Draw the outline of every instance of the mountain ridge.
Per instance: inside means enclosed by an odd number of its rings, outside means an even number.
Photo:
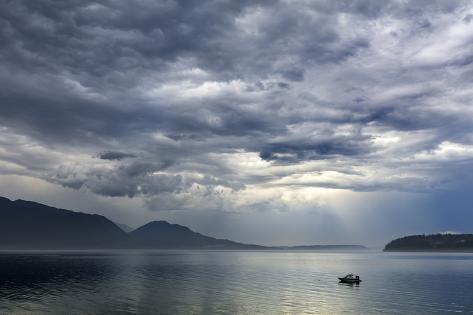
[[[252,244],[245,244],[224,239],[219,239],[204,235],[193,231],[189,228],[178,224],[173,224],[162,220],[160,221],[152,221],[138,228],[130,233],[135,240],[138,240],[139,243],[152,248],[185,248],[188,246],[196,248],[219,249],[266,249],[266,247]]]
[[[226,239],[219,239],[196,232],[185,226],[171,223],[162,220],[152,221],[129,232],[124,231],[122,224],[116,223],[101,215],[74,211],[48,206],[40,203],[20,199],[13,201],[4,197],[0,197],[0,249],[219,249],[242,250],[301,250],[366,249],[363,245],[312,245],[290,246],[266,246],[242,243]]]
[[[18,199],[13,201],[3,197],[0,201],[0,248],[7,249],[79,249],[88,248],[92,249],[99,248],[126,248],[133,247],[131,238],[110,220],[103,216],[96,214],[88,214],[48,206],[35,202]]]

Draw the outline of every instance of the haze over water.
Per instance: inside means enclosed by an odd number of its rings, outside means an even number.
[[[473,254],[393,253],[384,253],[372,251],[358,252],[216,251],[86,251],[65,252],[1,252],[0,257],[0,313],[77,313],[86,314],[109,313],[218,314],[242,313],[275,314],[285,313],[300,314],[426,314],[473,313]],[[350,272],[358,273],[364,281],[359,286],[339,284],[336,277]]]

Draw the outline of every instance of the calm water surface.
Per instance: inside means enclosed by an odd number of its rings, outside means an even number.
[[[439,314],[462,313],[473,314],[473,254],[415,254],[368,252],[358,253],[235,251],[131,251],[77,252],[0,252],[0,313],[75,313],[79,314],[116,313],[193,314],[385,314]],[[360,285],[345,285],[337,283],[337,276],[351,272],[359,273],[363,281]]]

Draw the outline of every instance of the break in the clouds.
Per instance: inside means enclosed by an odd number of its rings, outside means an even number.
[[[103,196],[137,198],[150,210],[186,210],[203,209],[227,212],[331,208],[323,191],[435,193],[470,184],[460,176],[473,167],[473,7],[470,1],[159,1],[4,1],[0,4],[0,172],[5,175],[20,175]]]

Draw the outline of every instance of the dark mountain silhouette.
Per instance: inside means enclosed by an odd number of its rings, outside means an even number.
[[[165,221],[153,221],[129,233],[136,242],[148,248],[160,248],[164,249],[179,248],[194,249],[192,248],[211,249],[266,249],[267,247],[257,245],[243,244],[228,240],[214,238],[197,233],[184,226],[176,224],[171,224]]]
[[[51,207],[34,202],[21,200],[11,201],[9,199],[0,197],[0,249],[83,249],[106,248],[125,248],[132,247],[133,243],[129,235],[124,232],[111,221],[102,216],[82,213]]]
[[[129,233],[123,231],[128,227],[121,227],[104,217],[96,214],[88,214],[51,207],[34,202],[21,200],[11,201],[6,198],[0,197],[0,249],[104,249],[127,248],[186,249],[265,249],[263,246],[243,244],[227,240],[216,239],[192,231],[187,227],[162,221],[151,222]]]
[[[343,249],[367,249],[360,245],[319,245],[270,247],[250,244],[244,244],[224,239],[219,239],[203,235],[178,224],[171,224],[165,221],[154,221],[128,233],[124,231],[130,227],[117,224],[100,215],[82,213],[48,206],[34,202],[21,200],[11,201],[6,198],[0,197],[0,249],[131,249],[191,249],[274,250],[320,250]]]
[[[431,235],[416,235],[399,238],[392,241],[385,246],[384,251],[469,251],[469,252],[473,251],[473,234],[435,234]]]

